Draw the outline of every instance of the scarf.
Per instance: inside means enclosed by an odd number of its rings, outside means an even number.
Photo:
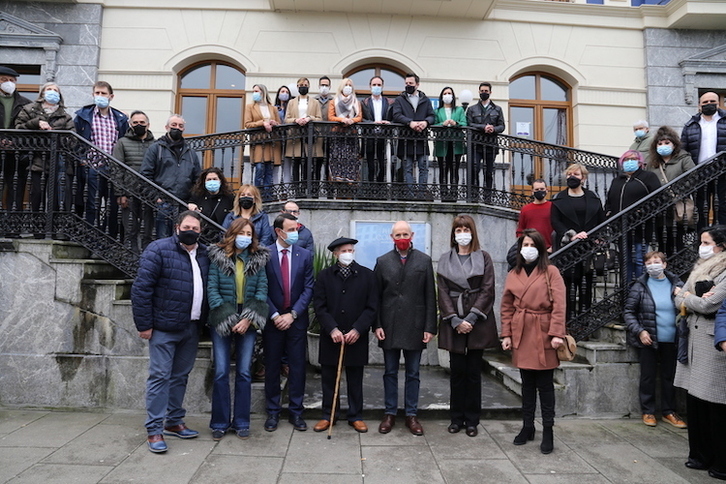
[[[357,114],[358,105],[357,100],[355,93],[353,93],[346,97],[341,94],[341,95],[337,97],[335,105],[336,111],[336,115],[339,117],[350,118],[354,118]]]
[[[706,280],[714,280],[726,270],[726,251],[722,251],[707,260],[699,259],[696,263],[684,287],[692,292],[696,282]]]
[[[449,252],[443,255],[440,259],[437,266],[437,273],[458,286],[467,289],[471,289],[468,280],[471,277],[484,274],[484,259],[482,250],[471,253],[469,258],[462,263],[455,248],[452,248]]]

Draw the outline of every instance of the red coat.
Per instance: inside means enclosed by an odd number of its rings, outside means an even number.
[[[545,274],[536,268],[529,277],[524,269],[519,274],[513,270],[508,274],[505,284],[501,306],[502,337],[511,337],[513,350],[512,361],[515,366],[521,369],[543,370],[556,368],[560,365],[555,350],[551,345],[551,337],[565,337],[565,307],[566,301],[564,281],[556,267],[551,265],[548,268],[550,281],[551,297]]]

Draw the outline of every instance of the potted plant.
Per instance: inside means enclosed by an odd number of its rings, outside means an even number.
[[[317,368],[320,367],[318,360],[319,352],[319,344],[321,327],[312,305],[309,308],[309,316],[310,324],[307,333],[308,337],[307,339],[308,359],[309,363]],[[314,276],[316,279],[320,271],[335,263],[335,256],[324,246],[317,246],[314,254],[313,265]]]

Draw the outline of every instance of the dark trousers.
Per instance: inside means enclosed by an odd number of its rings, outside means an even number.
[[[708,218],[709,212],[713,208],[714,224],[726,224],[726,176],[720,175],[716,182],[709,183],[706,187],[699,189],[696,193],[695,203],[699,218],[697,224],[697,230],[710,225]]]
[[[265,367],[265,392],[267,412],[273,415],[278,415],[281,410],[281,400],[280,377],[283,355],[287,354],[289,365],[288,391],[289,401],[289,411],[291,415],[302,415],[305,383],[306,355],[307,336],[305,328],[300,328],[293,324],[287,331],[281,331],[277,329],[272,321],[268,321],[264,330],[263,343]]]
[[[28,174],[28,168],[29,164],[27,160],[17,156],[13,153],[6,152],[0,154],[2,161],[2,166],[4,190],[2,206],[4,210],[22,211]]]
[[[363,384],[364,366],[345,366],[348,403],[347,420],[351,422],[362,420],[363,402]],[[322,418],[329,420],[331,416],[332,406],[335,389],[335,384],[337,372],[337,366],[331,365],[322,365],[321,370],[321,380],[323,396],[322,403]],[[336,404],[336,415],[340,415],[340,392]]]
[[[566,287],[566,295],[567,299],[566,304],[567,320],[571,319],[575,316],[589,309],[592,303],[594,279],[594,272],[589,268],[589,264],[580,263],[563,274]]]
[[[468,350],[466,354],[461,354],[450,352],[450,366],[451,370],[450,381],[450,393],[451,397],[450,410],[451,422],[460,425],[475,426],[479,424],[481,412],[481,377],[483,350]]]
[[[689,458],[697,461],[717,472],[726,473],[726,423],[726,405],[705,401],[688,394],[687,399]]]
[[[539,393],[543,426],[548,427],[554,426],[555,409],[555,397],[553,379],[554,370],[532,370],[520,369],[522,384],[522,408],[524,427],[534,427],[534,418],[536,407],[536,394]]]
[[[386,140],[366,140],[366,157],[368,172],[367,180],[370,182],[385,182],[385,166],[386,160],[385,158]]]
[[[494,164],[496,156],[496,148],[490,147],[479,147],[474,150],[473,165],[472,169],[473,175],[470,181],[470,186],[478,188],[479,186],[479,172],[483,167],[484,175],[484,187],[488,189],[493,189],[494,171]]]
[[[673,384],[676,367],[676,343],[658,343],[658,348],[648,347],[638,349],[641,369],[639,392],[642,414],[655,414],[656,408],[656,381],[659,370],[661,383],[661,411],[664,416],[675,412],[675,392]]]
[[[443,186],[447,185],[458,185],[459,181],[459,166],[462,155],[457,155],[453,154],[453,147],[450,147],[445,157],[436,157],[439,165],[439,184]]]

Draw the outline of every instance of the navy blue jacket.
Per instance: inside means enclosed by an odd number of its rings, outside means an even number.
[[[684,126],[681,135],[682,149],[690,153],[694,163],[698,165],[701,141],[701,127],[699,123],[702,114],[699,112],[690,119]],[[718,109],[718,113],[720,117],[717,122],[717,140],[716,153],[726,150],[726,110]]]
[[[190,323],[193,295],[193,278],[191,261],[188,253],[180,244],[176,235],[166,238],[157,240],[148,245],[141,256],[138,272],[131,291],[132,309],[135,324],[139,332],[151,329],[173,332],[183,331]],[[196,259],[201,271],[205,297],[202,306],[202,319],[205,319],[207,305],[206,298],[206,288],[210,263],[205,245],[198,244]]]
[[[298,317],[292,324],[299,329],[306,329],[309,323],[308,308],[313,296],[314,281],[313,272],[313,253],[294,244],[290,248],[289,258],[291,266],[290,297],[291,308],[284,308],[280,262],[276,242],[269,246],[270,254],[270,259],[266,266],[266,270],[268,282],[268,303],[270,316],[276,313],[284,314],[290,309],[296,312]]]
[[[251,221],[254,226],[257,238],[260,245],[264,246],[268,246],[275,243],[275,239],[274,232],[269,223],[269,219],[267,213],[263,211],[261,211],[251,217]],[[225,218],[222,224],[223,229],[228,229],[229,227],[235,219],[240,217],[232,211],[230,211]]]
[[[91,141],[92,131],[92,120],[95,104],[84,106],[84,107],[77,111],[74,123],[76,132],[86,140]],[[113,108],[110,108],[110,111],[113,116],[116,123],[117,131],[118,135],[117,140],[124,136],[125,136],[129,128],[128,118],[124,113]]]

